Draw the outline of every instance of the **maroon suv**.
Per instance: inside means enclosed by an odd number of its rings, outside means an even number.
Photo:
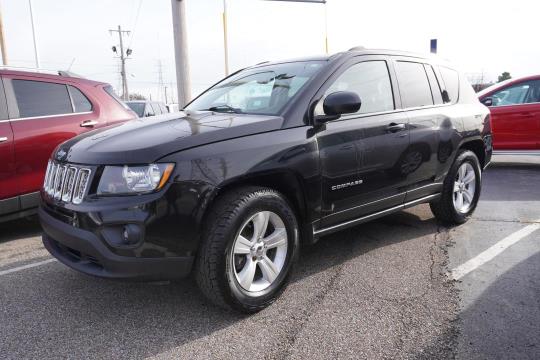
[[[127,121],[136,117],[135,113],[128,108],[114,93],[111,85],[77,77],[72,74],[61,72],[57,74],[0,69],[0,222],[31,214],[38,205],[38,194],[43,181],[48,159],[54,148],[60,143],[83,132],[97,128]]]

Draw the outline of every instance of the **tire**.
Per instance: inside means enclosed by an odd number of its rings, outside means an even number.
[[[215,304],[224,308],[230,308],[245,313],[258,312],[271,304],[284,290],[299,252],[299,232],[296,217],[284,196],[272,189],[259,187],[243,187],[229,191],[218,198],[206,216],[201,246],[197,255],[195,273],[195,279],[202,293]],[[263,226],[265,219],[267,223],[266,231],[261,231]],[[249,280],[252,273],[253,279]]]
[[[477,156],[472,152],[468,150],[459,150],[457,156],[444,181],[441,196],[438,200],[430,202],[430,207],[432,212],[439,221],[448,225],[455,225],[464,223],[470,218],[476,207],[480,196],[481,188],[481,167]],[[459,171],[466,171],[464,176],[469,176],[469,172],[474,173],[474,179],[466,178],[464,179],[470,182],[466,183],[459,178],[464,174]],[[459,199],[460,195],[462,200],[461,205]],[[473,192],[471,196],[471,188]]]

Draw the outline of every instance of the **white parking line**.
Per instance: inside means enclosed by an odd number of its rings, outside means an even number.
[[[50,263],[57,261],[56,259],[50,259],[46,260],[21,266],[6,270],[0,271],[0,276],[5,275],[23,270],[36,267]]]
[[[467,274],[491,260],[511,246],[540,228],[540,219],[535,222],[511,234],[470,260],[450,271],[450,276],[457,281]]]

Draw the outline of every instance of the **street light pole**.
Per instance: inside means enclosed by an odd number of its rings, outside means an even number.
[[[326,54],[329,54],[328,37],[328,17],[327,4],[325,1],[324,5],[324,9],[325,25],[325,48]]]
[[[225,75],[228,76],[229,74],[229,61],[228,46],[228,42],[227,11],[227,0],[223,0],[223,24],[224,46],[224,57]]]
[[[7,65],[7,52],[5,44],[5,39],[3,25],[3,21],[1,9],[0,10],[0,48],[2,55],[2,61],[3,65]]]
[[[175,59],[176,64],[177,86],[178,103],[180,109],[184,108],[191,98],[188,54],[187,33],[186,27],[185,4],[186,0],[171,0],[172,10],[174,39]]]
[[[31,22],[32,31],[33,39],[34,51],[36,68],[40,68],[39,56],[38,52],[36,36],[34,20],[32,6],[32,0],[29,0],[29,7]]]

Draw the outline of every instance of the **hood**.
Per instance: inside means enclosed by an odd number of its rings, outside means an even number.
[[[280,129],[284,119],[277,116],[218,113],[205,111],[203,112],[183,112],[147,118],[135,119],[118,126],[99,129],[82,134],[60,145],[54,155],[55,159],[76,163],[92,165],[131,164],[140,164],[151,163],[166,155],[182,150],[211,143]]]

